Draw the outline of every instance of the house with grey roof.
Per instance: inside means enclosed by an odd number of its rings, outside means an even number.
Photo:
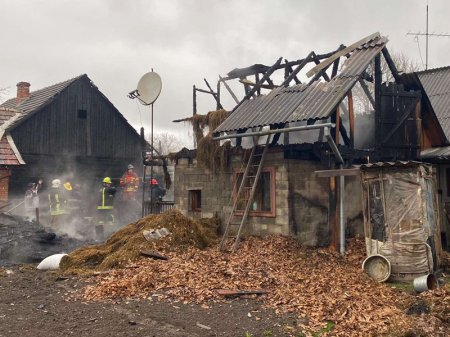
[[[90,187],[97,187],[103,177],[119,178],[130,162],[138,167],[141,163],[142,138],[119,111],[97,87],[85,73],[65,81],[34,91],[30,91],[30,83],[20,81],[17,85],[17,96],[6,101],[0,105],[0,128],[2,137],[0,143],[0,164],[12,171],[9,182],[10,193],[22,196],[28,182],[44,179],[44,187],[49,186],[52,179],[59,178]]]

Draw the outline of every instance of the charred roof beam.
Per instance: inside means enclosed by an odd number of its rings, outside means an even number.
[[[386,47],[385,46],[382,50],[383,55],[386,62],[396,82],[397,83],[402,84],[403,82],[403,80],[399,74],[399,73],[395,65],[395,63],[392,59]]]
[[[293,70],[291,74],[282,82],[281,86],[285,86],[285,87],[289,86],[289,84],[293,79],[297,79],[295,83],[299,84],[301,83],[297,78],[297,74],[305,67],[305,65],[312,61],[313,55],[315,55],[315,54],[312,50],[304,60],[297,66],[295,70]]]
[[[270,67],[264,75],[258,82],[259,85],[264,83],[273,73],[280,64],[282,60],[281,56],[275,63],[272,67]],[[254,95],[253,94],[257,91],[257,87],[255,86],[250,90],[240,102],[236,105],[232,111],[233,112],[246,100],[247,100]]]

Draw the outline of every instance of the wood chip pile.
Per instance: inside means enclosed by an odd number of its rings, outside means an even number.
[[[403,336],[405,332],[417,329],[417,317],[405,315],[406,307],[418,299],[432,303],[441,303],[439,308],[430,306],[433,313],[441,310],[443,315],[448,308],[450,292],[448,288],[420,295],[413,295],[373,281],[360,268],[365,256],[362,240],[351,241],[344,257],[329,249],[314,249],[302,247],[295,239],[277,236],[263,238],[247,238],[236,253],[222,253],[214,246],[202,250],[194,245],[178,244],[174,231],[171,237],[163,238],[151,247],[170,259],[166,260],[155,260],[143,257],[121,269],[112,270],[107,274],[96,276],[92,280],[96,285],[85,287],[82,298],[87,301],[138,297],[143,298],[156,297],[160,300],[181,301],[185,303],[198,303],[206,307],[211,302],[225,300],[218,294],[217,289],[264,289],[269,293],[258,298],[264,306],[274,309],[278,313],[295,313],[299,318],[299,330],[307,336],[321,329],[329,322],[336,324],[332,331],[320,335],[347,336],[377,336],[387,332],[391,336]],[[427,315],[422,321],[422,326],[437,333],[442,332],[450,326],[449,319],[438,315]],[[148,223],[159,218],[143,218],[149,226],[155,228],[155,224]],[[175,213],[178,220],[186,222],[181,215]],[[424,324],[433,318],[435,325]],[[127,244],[122,232],[122,244]],[[159,225],[169,228],[167,224],[159,223]]]

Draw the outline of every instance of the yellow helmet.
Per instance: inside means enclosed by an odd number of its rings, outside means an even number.
[[[103,179],[103,183],[111,184],[112,182],[111,183],[111,178],[110,177],[106,177]]]
[[[72,190],[72,186],[70,182],[67,182],[63,184],[63,185],[66,190],[70,191]]]

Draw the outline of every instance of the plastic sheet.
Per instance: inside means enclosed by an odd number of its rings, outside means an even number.
[[[364,207],[364,222],[366,241],[366,248],[368,256],[375,254],[383,255],[391,262],[392,268],[391,279],[404,280],[410,280],[420,275],[431,273],[439,264],[439,258],[441,251],[439,236],[439,216],[437,210],[436,195],[434,191],[435,182],[431,166],[415,163],[410,163],[397,166],[391,165],[361,168],[363,189]]]

